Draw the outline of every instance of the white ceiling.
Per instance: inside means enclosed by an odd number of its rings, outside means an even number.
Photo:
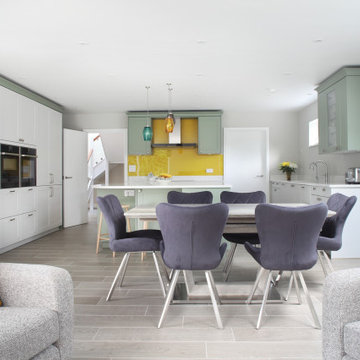
[[[267,111],[296,110],[316,100],[315,86],[322,80],[342,66],[360,64],[360,0],[61,0],[0,0],[0,74],[13,80],[63,105],[69,112],[119,112],[145,109],[145,85],[150,85],[150,109],[167,109],[167,82],[172,82],[174,89],[172,99],[172,109],[221,109],[231,111]]]

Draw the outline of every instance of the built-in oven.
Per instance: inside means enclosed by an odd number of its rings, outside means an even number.
[[[0,182],[1,188],[14,188],[20,186],[20,147],[11,145],[0,144],[1,167],[0,168]]]
[[[20,177],[21,187],[36,186],[36,149],[32,148],[21,147],[20,152]]]

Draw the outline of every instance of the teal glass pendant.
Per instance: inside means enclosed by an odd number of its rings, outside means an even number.
[[[143,132],[143,137],[144,141],[151,141],[152,139],[153,133],[152,128],[148,125],[144,127]]]

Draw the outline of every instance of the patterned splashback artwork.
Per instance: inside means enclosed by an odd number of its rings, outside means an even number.
[[[223,176],[223,154],[209,155],[199,155],[197,147],[192,148],[180,147],[172,148],[153,148],[153,155],[132,155],[128,156],[128,165],[136,165],[136,172],[129,172],[128,176],[147,176],[150,172],[157,176],[161,173],[168,173],[174,176],[188,176],[211,175]],[[197,119],[187,119],[181,118],[181,135],[183,143],[198,143],[198,138]],[[168,143],[168,135],[165,131],[164,119],[152,119],[152,125],[154,134],[153,143]],[[207,174],[205,170],[210,168],[213,169],[213,173]]]

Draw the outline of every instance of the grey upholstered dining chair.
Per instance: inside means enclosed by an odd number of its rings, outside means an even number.
[[[330,272],[327,270],[326,263],[329,268],[332,273],[334,270],[330,260],[326,252],[327,251],[338,251],[342,246],[342,236],[343,230],[347,217],[357,201],[357,197],[355,196],[348,197],[340,193],[336,193],[331,195],[327,202],[328,209],[336,212],[335,215],[326,219],[319,237],[317,246],[320,263],[326,276]],[[324,257],[326,264],[323,260]]]
[[[211,192],[209,191],[205,191],[189,193],[174,191],[170,191],[167,196],[167,199],[168,203],[175,204],[211,204],[213,200],[213,196]]]
[[[261,204],[257,206],[255,212],[256,224],[258,231],[261,248],[255,247],[246,241],[245,247],[252,257],[259,263],[261,267],[247,301],[247,303],[251,303],[254,294],[261,278],[265,271],[267,271],[267,279],[261,307],[256,327],[258,329],[260,328],[272,278],[272,271],[291,271],[297,291],[299,302],[301,298],[298,290],[297,281],[297,275],[302,285],[308,305],[312,314],[315,323],[315,327],[321,328],[319,320],[315,311],[314,307],[301,271],[312,268],[317,263],[317,251],[316,247],[320,231],[328,212],[327,206],[323,203],[319,204],[302,207],[286,207],[267,204]]]
[[[162,239],[161,230],[142,230],[127,232],[126,229],[126,221],[122,207],[117,197],[111,194],[104,197],[97,197],[97,202],[102,212],[108,227],[109,235],[109,247],[114,252],[123,252],[125,253],[109,291],[106,301],[110,300],[116,285],[120,280],[120,287],[122,285],[129,259],[131,253],[146,252],[152,252],[153,257],[164,298],[166,296],[166,292],[155,251],[160,251],[160,242]]]
[[[257,233],[224,233],[223,236],[226,240],[232,243],[231,248],[224,267],[225,276],[225,280],[227,280],[230,274],[233,258],[238,244],[242,245],[246,242],[250,242],[252,244],[259,244],[259,239]],[[220,199],[222,203],[231,204],[243,204],[250,203],[254,204],[266,202],[266,195],[263,191],[259,191],[242,193],[237,192],[223,191],[220,195]]]
[[[165,264],[174,271],[158,326],[160,329],[166,316],[170,302],[173,299],[175,287],[181,270],[204,270],[217,322],[219,328],[223,327],[217,304],[220,300],[211,271],[219,265],[226,249],[226,243],[220,245],[223,232],[228,214],[228,206],[224,204],[220,204],[200,205],[196,207],[190,207],[164,203],[160,203],[156,208],[157,217],[159,222],[163,237],[163,242],[161,242],[161,252]]]

